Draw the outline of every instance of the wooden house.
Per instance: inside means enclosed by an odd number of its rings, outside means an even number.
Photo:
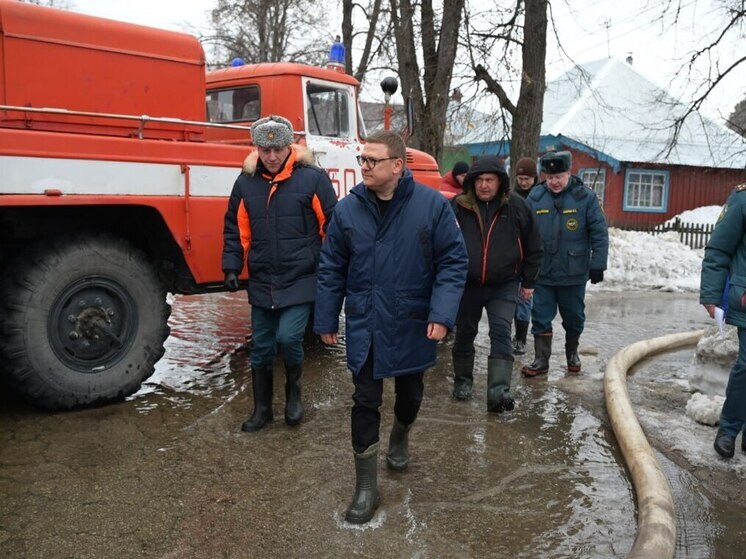
[[[690,115],[678,132],[678,138],[673,143],[674,121],[687,108],[634,69],[630,62],[609,58],[577,66],[548,85],[545,96],[539,156],[548,151],[570,150],[573,155],[572,172],[598,193],[610,224],[616,226],[648,225],[661,223],[686,210],[709,205],[722,205],[735,185],[746,182],[746,140],[730,130],[697,113]],[[496,133],[490,133],[489,127],[483,127],[464,138],[460,147],[467,150],[473,159],[486,155],[509,156],[509,141],[503,140],[504,123],[495,122]]]

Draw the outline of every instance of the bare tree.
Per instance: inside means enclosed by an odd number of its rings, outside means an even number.
[[[463,10],[465,0],[444,0],[440,14],[434,9],[432,0],[421,0],[418,4],[408,0],[390,0],[392,22],[397,52],[398,63],[403,95],[412,97],[418,126],[418,130],[412,143],[438,159],[442,150],[445,120],[454,63],[456,57]],[[419,53],[415,45],[418,38],[423,49]]]
[[[674,120],[668,153],[675,149],[681,132],[687,120],[692,117],[696,118],[703,104],[716,88],[722,87],[723,81],[746,63],[746,55],[743,50],[731,58],[723,59],[719,54],[720,47],[729,43],[744,44],[744,26],[746,22],[746,2],[742,0],[719,0],[722,19],[719,31],[713,39],[708,39],[692,52],[677,72],[677,76],[682,77],[690,84],[696,84],[696,91],[683,110]],[[685,6],[684,0],[664,2],[661,19],[672,12],[674,24],[679,24],[679,15]]]
[[[288,61],[319,63],[328,53],[329,36],[318,30],[324,29],[324,11],[312,0],[217,0],[217,4],[211,13],[213,34],[200,37],[203,43],[212,44],[216,52],[216,57],[225,61],[239,56],[249,63]]]
[[[545,67],[548,0],[519,0],[510,11],[493,10],[488,14],[480,14],[480,27],[475,27],[467,23],[470,61],[475,79],[483,84],[487,90],[496,97],[503,111],[510,115],[511,127],[510,139],[511,143],[510,156],[513,161],[525,156],[535,157],[538,152],[539,139],[543,114],[543,104],[546,85]],[[503,78],[510,79],[511,72],[520,75],[520,85],[517,102],[513,103],[505,86],[501,82]],[[513,68],[512,54],[516,46],[520,48],[522,64],[520,68]],[[491,18],[488,32],[484,32],[483,17]],[[502,68],[502,75],[488,68]]]
[[[350,0],[342,0],[343,13],[342,30],[342,41],[346,49],[346,56],[345,65],[347,73],[362,81],[370,68],[372,61],[381,56],[385,56],[385,46],[391,35],[391,21],[387,7],[382,0],[369,0],[366,5]],[[353,50],[354,42],[359,37],[364,37],[364,44],[359,56],[357,68],[353,70]],[[354,13],[360,11],[367,24],[363,29],[355,30],[353,23]]]

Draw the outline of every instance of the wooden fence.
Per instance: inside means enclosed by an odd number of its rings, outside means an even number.
[[[627,223],[623,225],[610,225],[623,230],[646,232],[654,235],[672,231],[677,232],[682,243],[687,245],[691,248],[696,249],[704,248],[709,240],[711,234],[714,228],[714,224],[683,223],[677,217],[674,222],[669,224],[659,224],[655,225],[646,223]]]

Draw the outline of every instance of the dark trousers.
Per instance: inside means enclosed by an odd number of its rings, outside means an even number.
[[[746,425],[746,329],[738,327],[739,350],[738,355],[730,373],[726,389],[725,401],[721,413],[719,430],[731,436],[735,437]]]
[[[271,365],[277,352],[277,346],[280,346],[286,366],[294,366],[303,363],[303,341],[312,305],[308,303],[286,307],[281,309],[269,309],[252,306],[252,337],[251,366],[258,370]]]
[[[354,403],[351,409],[351,425],[352,445],[355,453],[361,453],[373,444],[379,441],[380,419],[379,409],[382,403],[383,387],[383,379],[373,379],[373,354],[372,349],[358,375],[353,375],[354,387],[353,399]],[[424,391],[423,372],[394,377],[396,399],[395,397],[394,411],[397,420],[404,425],[408,425],[414,422],[420,409]]]
[[[474,341],[477,335],[483,309],[486,309],[489,326],[490,348],[490,357],[513,361],[513,353],[511,341],[511,324],[515,313],[518,296],[519,283],[514,281],[492,286],[482,286],[478,284],[467,283],[463,293],[456,323],[455,338],[452,352],[456,355],[472,355],[474,351]]]
[[[562,319],[562,325],[568,338],[579,338],[584,329],[585,317],[585,305],[584,300],[586,288],[586,283],[577,285],[559,286],[537,284],[534,291],[531,317],[532,325],[532,334],[537,335],[552,333],[552,322],[556,315],[558,310]]]

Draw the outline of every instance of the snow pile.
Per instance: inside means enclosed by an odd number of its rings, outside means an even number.
[[[610,239],[608,263],[603,282],[594,286],[588,285],[589,289],[620,290],[635,290],[654,289],[666,291],[697,291],[699,287],[701,264],[704,250],[694,250],[680,242],[678,234],[674,232],[655,235],[647,233],[621,230],[614,228],[609,228]]]
[[[690,368],[688,376],[690,388],[706,395],[724,395],[730,370],[737,356],[738,348],[737,328],[733,326],[725,326],[725,336],[721,338],[717,328],[713,326],[707,329],[705,333],[699,341]]]
[[[687,210],[665,222],[668,226],[674,224],[677,218],[681,223],[692,224],[715,224],[722,210],[722,206],[703,206],[705,207],[696,208],[691,210]]]
[[[700,393],[696,393],[691,396],[686,405],[686,415],[695,421],[701,424],[713,426],[718,425],[720,414],[725,398],[722,396],[714,396],[710,397]]]

